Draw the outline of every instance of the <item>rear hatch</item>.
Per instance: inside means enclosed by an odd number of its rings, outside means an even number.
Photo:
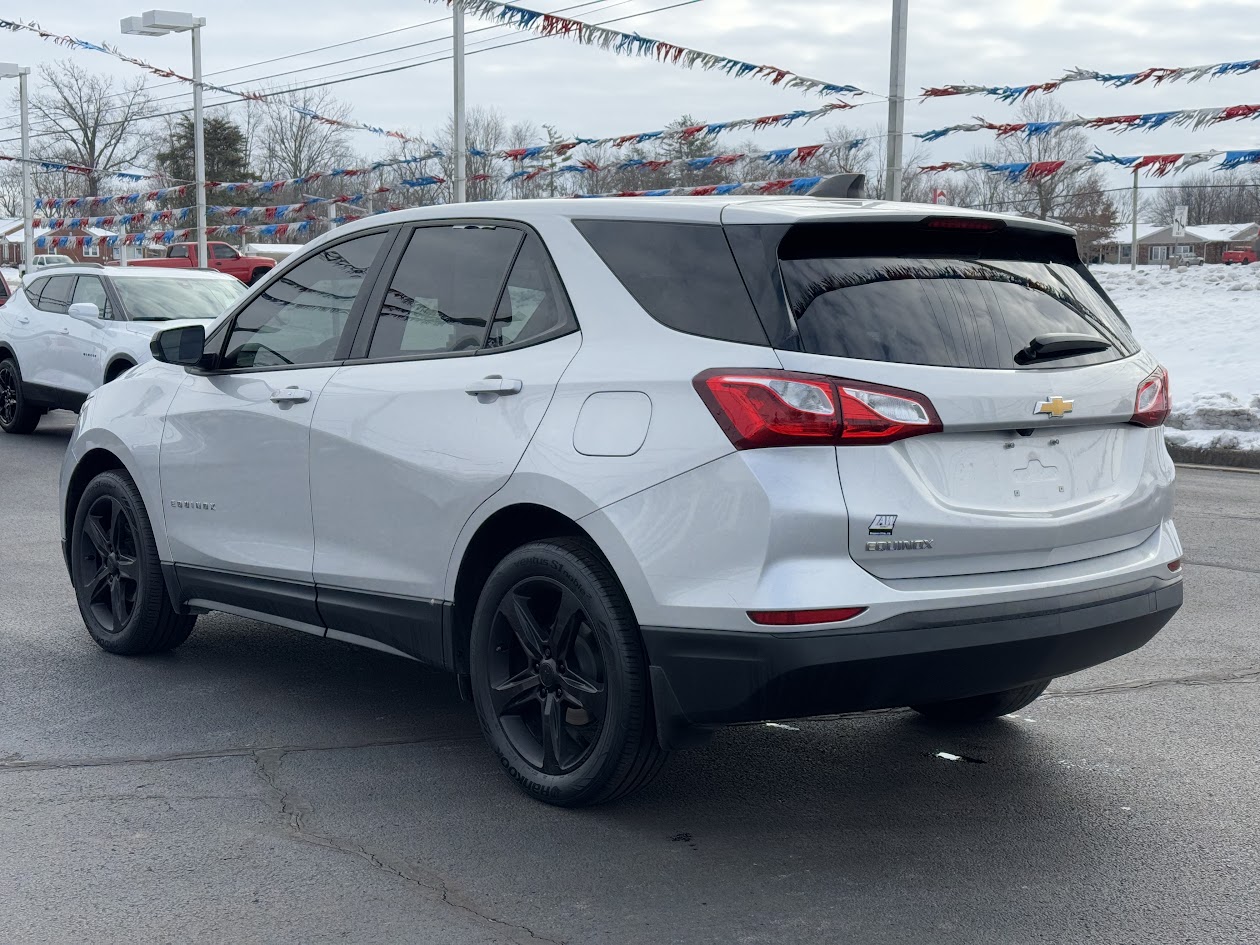
[[[1073,239],[1061,231],[944,216],[911,222],[727,225],[728,238],[785,369],[899,389],[941,423],[925,435],[836,447],[837,465],[849,514],[849,547],[855,562],[879,578],[899,579],[1031,569],[1112,553],[1142,544],[1171,512],[1170,470],[1157,428],[1167,408],[1167,381],[1078,258]],[[1132,423],[1140,387],[1148,410]]]

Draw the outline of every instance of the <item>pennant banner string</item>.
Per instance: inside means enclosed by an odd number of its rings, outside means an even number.
[[[1010,123],[993,123],[979,116],[971,123],[960,124],[912,135],[927,142],[932,142],[953,134],[993,130],[999,138],[1019,134],[1032,138],[1052,136],[1067,131],[1081,128],[1119,132],[1134,130],[1147,131],[1167,126],[1186,127],[1195,130],[1229,121],[1255,119],[1260,116],[1260,105],[1250,104],[1212,108],[1192,109],[1088,118],[1082,117],[1053,121]]]
[[[1107,73],[1077,68],[1052,81],[1014,86],[992,86],[961,84],[924,88],[922,94],[923,99],[959,96],[986,96],[1008,103],[1015,103],[1037,93],[1050,93],[1069,83],[1091,81],[1118,88],[1149,83],[1156,85],[1183,81],[1194,82],[1202,79],[1246,74],[1260,70],[1260,59],[1230,62],[1223,62],[1191,67],[1153,67],[1130,73]]]
[[[1098,150],[1083,159],[1034,162],[998,163],[963,161],[920,166],[919,170],[927,172],[962,171],[980,170],[1005,176],[1012,182],[1030,182],[1049,177],[1064,169],[1097,166],[1105,164],[1141,172],[1153,177],[1165,177],[1220,158],[1213,170],[1226,171],[1253,164],[1260,164],[1260,149],[1243,150],[1218,150],[1130,156],[1118,156]]]
[[[866,143],[868,138],[857,138],[844,141],[777,149],[761,152],[709,155],[670,160],[657,160],[633,158],[601,165],[591,160],[573,162],[554,167],[539,165],[522,167],[504,176],[485,174],[469,175],[469,180],[500,180],[504,182],[531,180],[544,175],[639,169],[652,171],[685,166],[695,170],[732,164],[740,160],[758,160],[773,164],[803,164],[821,154],[852,152]],[[281,181],[230,183],[207,182],[207,189],[234,192],[270,193],[288,188],[305,186],[323,177],[353,177],[385,167],[422,162],[442,155],[432,152],[421,157],[380,163],[368,168],[334,170]],[[37,197],[34,205],[39,209],[63,209],[88,208],[111,204],[121,206],[185,196],[195,185],[181,185],[152,191],[106,196],[57,198]],[[518,165],[558,151],[542,147],[490,153],[477,152],[477,156],[500,157]],[[676,134],[693,131],[692,138],[720,132],[707,130],[713,125],[701,125],[691,129],[683,129]],[[242,213],[251,210],[261,211],[269,208],[223,208],[209,207],[208,212]],[[307,203],[347,201],[345,197],[313,199]],[[443,178],[429,177],[420,179],[443,182]],[[155,223],[157,215],[131,214],[138,217],[153,217]],[[767,116],[766,121],[785,116]]]
[[[76,236],[40,236],[33,241],[37,249],[57,248],[72,248],[96,246],[133,246],[153,243],[164,244],[191,239],[195,231],[189,229],[169,230],[144,233]],[[293,223],[283,223],[253,226],[237,224],[211,227],[207,228],[207,235],[236,235],[246,233],[255,233],[259,235],[282,237],[307,232],[315,222],[310,220]]]
[[[633,33],[620,32],[566,17],[548,14],[493,0],[462,0],[464,9],[475,16],[546,36],[564,36],[586,45],[596,46],[620,55],[649,58],[690,69],[699,68],[708,71],[720,71],[736,77],[750,76],[767,80],[774,85],[826,96],[842,94],[858,95],[869,94],[854,85],[830,83],[800,75],[779,67],[751,63],[668,43]],[[429,0],[433,2],[451,4],[452,0]]]
[[[823,180],[822,176],[812,177],[781,179],[768,181],[748,182],[682,187],[654,190],[630,191],[590,194],[578,194],[573,197],[582,199],[618,197],[708,196],[721,196],[733,194],[799,194],[807,192]]]
[[[25,159],[19,156],[0,155],[0,161],[10,161],[20,163],[29,163],[47,171],[75,173],[81,175],[88,175],[100,173],[98,169],[86,166],[32,158]],[[131,172],[113,172],[100,175],[104,178],[110,178],[135,181],[142,180],[151,175]]]

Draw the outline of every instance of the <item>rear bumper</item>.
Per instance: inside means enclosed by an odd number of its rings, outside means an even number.
[[[722,631],[644,627],[643,634],[650,662],[658,724],[664,742],[686,727],[865,710],[955,699],[1014,688],[1026,683],[1079,671],[1137,649],[1153,637],[1175,613],[1182,603],[1182,582],[1147,579],[1115,587],[1033,601],[913,613],[851,630],[780,633]]]

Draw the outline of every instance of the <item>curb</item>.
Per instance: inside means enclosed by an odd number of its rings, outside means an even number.
[[[1240,469],[1260,470],[1260,451],[1251,450],[1247,451],[1183,447],[1170,443],[1166,443],[1167,450],[1175,463],[1182,464],[1202,465]]]

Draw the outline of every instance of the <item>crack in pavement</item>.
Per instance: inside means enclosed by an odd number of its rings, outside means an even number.
[[[1190,558],[1182,558],[1183,563],[1192,565],[1224,570],[1240,573],[1247,573],[1260,574],[1260,568],[1254,568],[1243,566],[1229,565]]]
[[[8,770],[52,770],[125,765],[135,765],[239,757],[251,757],[261,751],[301,752],[349,750],[382,747],[480,740],[480,734],[464,735],[440,735],[424,737],[403,737],[388,739],[367,740],[359,742],[260,747],[236,747],[128,756],[105,756],[58,759],[23,759],[15,754],[0,759],[0,772]]]
[[[487,914],[462,898],[456,898],[444,878],[413,863],[376,851],[357,843],[317,832],[307,824],[306,818],[315,811],[311,802],[295,792],[282,786],[279,777],[281,764],[289,749],[276,748],[255,751],[252,755],[257,773],[277,797],[281,814],[285,821],[286,833],[292,839],[315,846],[333,850],[363,859],[374,868],[413,884],[428,893],[439,895],[441,902],[466,912],[500,930],[508,930],[516,942],[528,941],[564,945],[561,941],[544,937],[524,925],[514,924]],[[521,931],[529,936],[528,940],[518,938]]]
[[[1186,685],[1190,686],[1248,682],[1260,679],[1260,668],[1253,667],[1240,670],[1195,674],[1178,677],[1126,681],[1118,683],[1078,689],[1049,690],[1039,698],[1044,699],[1073,697],[1130,691],[1157,687]]]

